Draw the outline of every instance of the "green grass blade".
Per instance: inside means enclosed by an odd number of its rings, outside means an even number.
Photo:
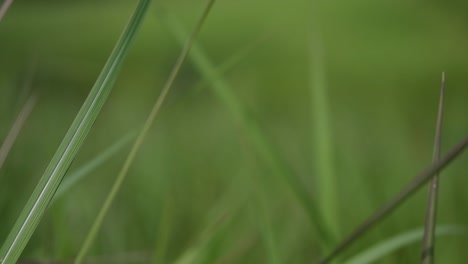
[[[377,210],[357,227],[352,233],[345,238],[325,257],[318,262],[322,264],[329,263],[358,239],[369,230],[400,206],[420,188],[426,183],[437,173],[439,173],[461,154],[463,153],[468,146],[468,137],[467,137],[454,147],[438,162],[434,163],[418,175],[398,193],[385,204]]]
[[[173,228],[172,209],[173,207],[171,203],[171,199],[165,199],[163,203],[163,207],[160,214],[160,223],[158,224],[157,231],[156,245],[151,263],[155,264],[166,263],[167,261],[165,260],[170,240],[170,235],[173,230]]]
[[[423,238],[423,228],[421,228],[416,230],[405,232],[385,240],[367,249],[355,256],[351,258],[344,262],[344,264],[366,264],[373,263],[397,250],[414,243],[420,242]],[[435,233],[436,236],[461,235],[468,235],[468,230],[465,226],[451,225],[444,225],[442,226],[437,226],[437,229]]]
[[[53,198],[52,203],[61,197],[69,191],[74,186],[86,176],[101,165],[107,161],[126,146],[136,137],[136,133],[132,132],[124,136],[91,160],[75,171],[71,173],[64,178]]]
[[[212,64],[200,47],[195,44],[190,55],[195,66],[206,79],[210,81],[213,91],[225,105],[236,120],[243,125],[245,130],[259,157],[278,177],[285,181],[287,186],[289,186],[293,193],[299,200],[317,231],[321,240],[330,242],[331,236],[325,226],[318,209],[311,198],[307,189],[280,157],[280,156],[267,138],[259,125],[254,119],[246,110],[233,91],[232,87],[223,78],[219,73],[218,69]],[[177,19],[168,12],[159,15],[163,22],[181,44],[186,34],[186,32]]]
[[[190,50],[195,39],[202,27],[211,9],[215,2],[215,0],[209,0],[200,18],[182,50],[163,88],[142,128],[125,161],[123,166],[116,179],[102,207],[99,212],[97,217],[92,226],[77,256],[75,263],[81,263],[86,255],[95,239],[105,217],[117,194],[120,189],[123,182],[133,161],[155,119],[159,112],[171,88],[173,83],[179,72]]]
[[[325,68],[324,53],[324,49],[322,43],[322,36],[320,30],[320,18],[318,10],[317,12],[318,3],[314,1],[310,4],[313,5],[310,17],[310,61],[310,80],[309,91],[311,99],[312,135],[313,164],[315,168],[316,182],[316,188],[318,195],[318,205],[327,227],[335,239],[339,234],[339,214],[338,191],[337,189],[338,183],[334,169],[333,158],[333,146],[332,137],[333,133],[330,128],[330,118],[331,114],[328,103],[329,102]]]
[[[425,224],[425,229],[423,243],[422,253],[421,255],[422,263],[429,264],[433,264],[434,250],[435,250],[434,245],[435,239],[434,235],[436,223],[437,208],[438,192],[438,180],[439,176],[438,173],[431,179],[429,186],[429,191],[427,200],[427,204]],[[438,110],[435,134],[433,156],[433,163],[437,162],[440,158],[441,134],[442,123],[443,117],[444,99],[445,89],[445,73],[442,73],[442,78]]]
[[[36,187],[2,247],[0,254],[1,264],[15,263],[32,235],[46,209],[58,187],[89,131],[108,95],[117,76],[120,67],[138,28],[143,18],[144,11],[146,10],[150,1],[148,0],[141,0],[131,19],[117,43],[101,73],[76,117]]]

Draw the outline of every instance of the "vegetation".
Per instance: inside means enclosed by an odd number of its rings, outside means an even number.
[[[0,221],[1,263],[51,263],[311,263],[336,259],[341,263],[418,263],[423,250],[424,222],[428,223],[424,248],[435,246],[435,256],[424,259],[425,263],[462,263],[468,256],[463,246],[467,241],[466,184],[466,157],[458,156],[468,144],[465,112],[468,80],[464,73],[468,59],[463,50],[468,41],[461,3],[384,3],[367,0],[358,2],[302,1],[154,1],[84,1],[73,3],[54,1],[5,1],[0,11],[0,143]],[[446,73],[446,87],[443,110],[444,122],[438,122],[442,145],[434,144],[441,71]],[[443,167],[438,186],[428,206],[426,182]],[[438,213],[425,215],[429,207]]]

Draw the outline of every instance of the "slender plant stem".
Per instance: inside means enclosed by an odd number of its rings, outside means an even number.
[[[11,128],[4,141],[0,149],[0,167],[1,169],[12,147],[24,124],[31,113],[36,103],[37,97],[35,94],[29,96],[26,102],[23,106]]]
[[[438,173],[436,173],[431,180],[429,187],[429,191],[427,201],[427,205],[425,223],[423,243],[421,258],[421,263],[426,264],[432,264],[434,261],[434,254],[435,232],[436,224],[437,208],[439,177]],[[435,134],[433,154],[433,163],[437,163],[440,158],[441,132],[443,117],[444,98],[445,90],[445,74],[443,71],[442,76],[438,110]]]
[[[339,235],[339,228],[340,224],[338,192],[337,188],[338,184],[337,176],[335,172],[334,158],[333,133],[330,128],[331,118],[331,113],[329,103],[325,59],[325,52],[321,30],[321,22],[319,8],[319,1],[311,1],[310,30],[310,82],[309,87],[311,111],[312,137],[313,162],[315,169],[314,173],[317,184],[316,190],[319,197],[317,200],[320,212],[332,239],[328,244],[323,243],[326,249],[331,249],[332,244],[336,242],[336,239]]]
[[[131,143],[136,137],[136,131],[132,131],[121,138],[115,142],[110,146],[86,163],[81,167],[67,175],[62,182],[56,192],[51,203],[51,205],[63,196],[67,194],[72,188],[84,178],[89,175],[94,170],[110,159],[114,156],[125,147]]]
[[[1,7],[0,8],[0,22],[8,10],[13,1],[14,0],[4,0],[4,1]]]
[[[155,119],[169,92],[175,79],[179,72],[188,54],[193,43],[209,13],[215,1],[216,0],[209,0],[209,1],[194,29],[175,64],[161,92],[154,105],[130,151],[125,162],[114,183],[85,240],[77,256],[75,263],[82,263],[83,260],[96,237],[104,219],[118,192],[123,182],[134,159]]]
[[[417,190],[433,177],[433,175],[439,172],[443,169],[458,156],[463,152],[468,145],[468,136],[463,141],[450,150],[451,151],[437,162],[433,164],[417,176],[396,195],[382,207],[373,214],[358,226],[352,233],[339,243],[331,253],[317,263],[323,264],[328,263],[332,260],[370,229],[381,220],[383,219],[397,208]]]

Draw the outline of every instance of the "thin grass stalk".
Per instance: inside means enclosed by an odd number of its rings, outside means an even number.
[[[173,230],[172,207],[170,199],[165,199],[163,203],[163,207],[161,211],[160,223],[158,225],[158,230],[157,228],[158,234],[156,245],[152,259],[152,264],[160,264],[168,262],[165,260],[167,252],[169,245],[170,235]]]
[[[122,184],[128,173],[130,166],[133,162],[144,140],[167,96],[177,75],[189,52],[211,9],[215,2],[215,0],[209,0],[200,18],[182,50],[180,55],[175,64],[162,90],[142,128],[127,157],[122,168],[117,177],[114,183],[87,236],[77,256],[75,263],[82,263],[84,258],[89,250],[96,237],[98,232],[107,213],[114,200],[116,195],[120,189]]]
[[[0,21],[2,20],[9,8],[13,1],[14,0],[4,0],[2,6],[0,8]]]
[[[0,251],[0,264],[6,264],[15,263],[32,235],[55,193],[59,185],[84,141],[90,130],[107,97],[111,90],[129,47],[142,20],[144,12],[149,4],[150,0],[142,0],[133,15],[115,46],[104,67],[85,101],[44,173],[11,231]]]
[[[225,80],[220,74],[218,70],[208,58],[199,46],[195,45],[194,46],[190,56],[194,64],[203,76],[210,81],[212,90],[220,100],[224,104],[231,114],[244,128],[250,142],[256,151],[259,157],[273,173],[286,183],[286,185],[301,204],[309,218],[312,225],[316,230],[320,239],[326,243],[330,243],[332,235],[329,232],[314,201],[311,197],[307,188],[284,161],[281,156],[268,139],[258,123],[248,111],[234,93],[234,89]],[[181,44],[186,34],[184,29],[178,20],[166,10],[166,12],[159,15],[164,24]]]
[[[468,137],[467,137],[448,152],[445,156],[441,158],[439,162],[434,163],[416,177],[397,194],[384,205],[364,221],[348,236],[344,239],[325,257],[318,262],[321,264],[329,263],[331,261],[352,244],[359,238],[368,231],[376,224],[382,220],[402,204],[413,194],[433,177],[437,173],[441,171],[463,152],[468,145]]]
[[[434,261],[434,254],[435,232],[436,224],[437,208],[439,177],[438,172],[431,180],[429,187],[429,191],[427,201],[427,207],[426,211],[424,235],[423,242],[423,246],[421,256],[421,263],[426,264],[432,264]],[[433,154],[433,163],[438,162],[440,158],[441,138],[441,132],[443,117],[444,100],[445,90],[445,74],[443,71],[440,92],[438,111],[437,118],[435,134]]]
[[[404,232],[386,239],[380,242],[372,244],[369,248],[364,250],[356,255],[350,258],[343,262],[345,264],[365,264],[376,263],[382,258],[401,249],[414,243],[420,243],[423,238],[424,228],[420,228],[416,230],[408,231]],[[435,234],[437,237],[450,235],[453,236],[465,236],[468,234],[468,230],[466,226],[454,225],[442,225],[437,227]]]
[[[335,240],[339,235],[339,213],[338,190],[337,191],[338,182],[336,174],[334,170],[333,157],[334,156],[332,134],[330,127],[330,119],[331,113],[329,105],[328,90],[326,78],[323,41],[320,28],[319,1],[311,1],[310,30],[310,82],[309,87],[311,110],[311,123],[313,128],[312,135],[313,164],[316,169],[312,175],[315,175],[316,181],[316,190],[319,196],[318,200],[320,212],[323,216],[327,228]],[[326,247],[331,247],[330,243]]]
[[[23,127],[27,119],[31,113],[35,105],[37,100],[37,96],[35,94],[31,94],[21,109],[11,128],[6,137],[0,148],[0,169],[1,169],[11,149]]]
[[[137,133],[131,132],[118,140],[83,165],[67,175],[63,180],[56,192],[51,203],[52,204],[66,194],[77,184],[93,171],[104,163],[110,159],[120,151],[131,142],[135,139]]]

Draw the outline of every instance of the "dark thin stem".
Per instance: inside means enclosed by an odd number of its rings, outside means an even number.
[[[0,168],[2,167],[17,137],[21,131],[24,124],[31,113],[35,105],[37,97],[35,94],[31,95],[23,106],[11,128],[2,145],[0,148]]]
[[[434,163],[420,174],[413,179],[410,183],[382,207],[373,214],[353,231],[350,235],[340,242],[330,254],[318,262],[320,264],[328,263],[343,251],[381,220],[383,219],[400,205],[428,181],[432,178],[433,175],[439,172],[444,168],[459,155],[463,152],[468,145],[468,136],[462,142],[457,145],[445,156],[438,162]]]
[[[14,0],[5,0],[0,8],[0,22],[4,16],[9,8],[13,1]]]
[[[437,208],[438,192],[438,180],[439,176],[437,172],[432,179],[431,179],[427,201],[427,208],[426,213],[424,234],[423,243],[422,253],[421,258],[421,263],[426,264],[431,264],[435,261],[433,260],[434,254],[435,231],[436,219]],[[441,132],[442,123],[443,117],[444,97],[445,91],[445,74],[443,71],[442,76],[438,110],[436,127],[434,143],[433,158],[433,163],[437,163],[440,158]]]

